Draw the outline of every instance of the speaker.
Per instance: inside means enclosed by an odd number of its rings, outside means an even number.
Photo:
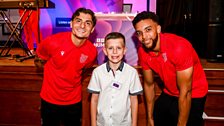
[[[224,0],[209,0],[209,22],[211,23],[215,23],[224,22]]]
[[[212,62],[224,62],[224,23],[220,23],[218,24],[209,24],[208,29],[208,34],[207,51],[207,61]]]
[[[207,61],[212,62],[224,62],[224,0],[209,0],[209,13],[208,18],[209,16],[208,23],[208,33],[207,50]]]

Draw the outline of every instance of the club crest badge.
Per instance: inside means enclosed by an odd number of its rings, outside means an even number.
[[[162,56],[164,60],[165,63],[167,61],[167,57],[166,53],[163,53]]]
[[[83,54],[81,54],[80,59],[80,63],[83,63],[87,60],[88,56]]]

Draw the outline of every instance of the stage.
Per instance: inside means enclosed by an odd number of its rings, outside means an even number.
[[[34,58],[28,59],[21,62],[16,61],[15,55],[18,55],[24,57],[22,56],[26,56],[25,52],[20,48],[13,48],[9,51],[11,52],[8,54],[12,55],[8,57],[0,57],[0,66],[34,66]]]

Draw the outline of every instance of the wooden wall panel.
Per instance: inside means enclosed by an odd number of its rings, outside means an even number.
[[[224,92],[209,92],[206,100],[205,113],[209,116],[220,117],[224,117]]]
[[[210,119],[206,119],[204,125],[205,126],[224,126],[224,120]]]
[[[18,67],[11,66],[5,67],[0,66],[0,125],[6,125],[29,126],[40,126],[40,103],[39,90],[40,92],[43,77],[42,76],[42,71],[36,69],[34,66]],[[208,97],[206,102],[205,113],[209,116],[220,116],[224,117],[224,108],[223,104],[224,94],[223,92],[213,92],[219,90],[220,91],[224,90],[224,71],[216,70],[205,70],[209,84],[209,90],[212,90],[208,93]],[[90,126],[90,95],[87,91],[87,87],[91,75],[92,69],[89,69],[85,75],[84,73],[83,84],[83,126]],[[144,95],[139,96],[138,126],[145,126],[146,122],[146,110],[145,106]],[[219,126],[224,125],[224,120],[219,120],[205,119],[205,126]],[[156,85],[156,92],[158,97],[161,92],[160,88]],[[139,73],[142,82],[142,77],[140,68],[136,68]],[[157,83],[161,84],[161,80],[157,77]]]

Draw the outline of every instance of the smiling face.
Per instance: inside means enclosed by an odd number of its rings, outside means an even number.
[[[72,39],[74,40],[83,41],[81,40],[86,40],[93,31],[94,29],[94,25],[92,20],[92,16],[90,14],[84,13],[79,13],[81,14],[77,16],[72,20],[70,25],[72,29]]]
[[[161,29],[160,24],[159,26],[156,22],[152,22],[154,21],[150,19],[146,19],[142,20],[137,23],[136,22],[135,28],[137,36],[140,41],[146,49],[151,50],[157,51],[159,47],[158,45],[159,41],[159,34],[161,31]]]
[[[104,49],[103,50],[105,54],[108,58],[109,62],[110,65],[115,64],[119,65],[121,62],[125,54],[126,50],[125,43],[124,45],[124,40],[121,38],[112,38],[107,40],[106,40]]]

